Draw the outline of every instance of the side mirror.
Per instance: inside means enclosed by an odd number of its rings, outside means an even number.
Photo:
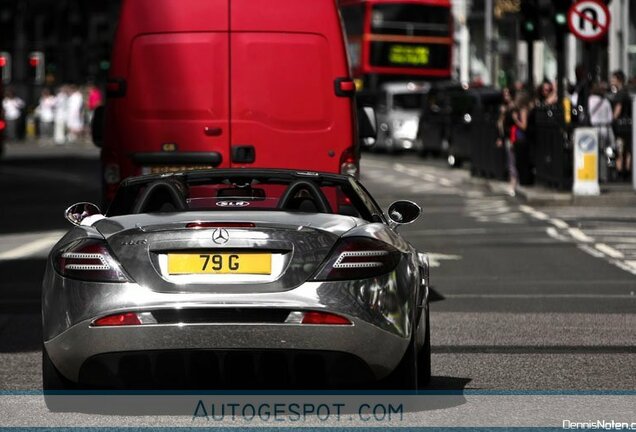
[[[374,108],[370,106],[362,106],[357,109],[358,128],[359,138],[364,139],[370,138],[375,139],[377,136],[377,127],[376,116]]]
[[[86,202],[81,202],[73,205],[67,208],[65,212],[65,218],[70,222],[75,225],[80,225],[85,218],[89,216],[101,214],[100,208],[94,204]]]
[[[91,122],[91,135],[93,143],[98,147],[102,147],[103,143],[104,121],[105,111],[105,107],[102,105],[97,107],[94,111],[93,116]]]
[[[421,209],[418,205],[411,201],[401,200],[403,201],[397,201],[391,204],[387,210],[387,214],[391,222],[392,222],[396,225],[407,224],[414,222],[418,218],[421,213]]]

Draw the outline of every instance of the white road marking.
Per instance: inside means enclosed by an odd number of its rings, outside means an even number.
[[[440,267],[440,261],[445,260],[461,260],[462,257],[459,255],[452,255],[433,253],[428,253],[425,255],[427,255],[429,259],[429,263],[430,267]]]
[[[624,250],[636,250],[636,243],[632,244],[626,244],[622,243],[620,244],[616,244],[613,246],[617,249]]]
[[[556,218],[553,218],[548,221],[551,223],[555,226],[560,229],[568,229],[569,227],[569,225],[564,221],[560,219]]]
[[[542,212],[538,211],[531,207],[526,205],[520,205],[519,208],[521,211],[539,220],[545,220],[550,219],[548,215]]]
[[[0,253],[0,260],[12,260],[24,258],[50,248],[59,240],[59,236],[50,236],[35,240],[18,247],[2,253]]]
[[[568,231],[573,238],[581,242],[588,243],[592,242],[595,240],[594,239],[588,236],[579,229],[577,228],[569,228]]]
[[[620,259],[624,258],[624,254],[619,251],[603,243],[598,243],[595,245],[596,249],[613,258]]]
[[[620,268],[632,274],[636,275],[636,260],[630,260],[626,261],[620,260],[611,260],[610,262]]]
[[[604,254],[599,251],[588,245],[579,245],[578,248],[583,251],[596,258],[603,258],[607,257]]]
[[[560,241],[564,241],[564,242],[569,240],[568,238],[562,235],[553,227],[550,227],[546,228],[546,233],[551,237],[555,239]]]
[[[66,230],[50,230],[52,231],[3,234],[0,237],[0,260],[7,259],[16,259],[36,255],[41,255],[48,252],[47,248],[54,243],[65,234]]]

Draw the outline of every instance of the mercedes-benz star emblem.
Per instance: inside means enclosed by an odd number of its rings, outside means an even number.
[[[215,229],[212,235],[212,239],[214,243],[219,244],[224,244],[228,242],[229,240],[229,234],[227,230],[225,229]]]

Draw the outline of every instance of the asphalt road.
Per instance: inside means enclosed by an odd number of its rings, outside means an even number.
[[[384,208],[395,199],[411,199],[423,207],[421,219],[400,229],[417,248],[431,254],[433,296],[431,310],[433,360],[431,389],[536,390],[635,390],[636,367],[636,272],[629,246],[636,245],[636,212],[625,211],[621,218],[604,217],[603,209],[534,208],[471,183],[466,171],[448,169],[436,161],[423,161],[413,156],[363,155],[362,180]],[[41,335],[39,309],[40,283],[47,251],[69,224],[62,218],[65,207],[77,201],[99,201],[99,166],[95,149],[68,151],[62,149],[12,148],[0,166],[0,284],[0,392],[41,389],[40,360]]]

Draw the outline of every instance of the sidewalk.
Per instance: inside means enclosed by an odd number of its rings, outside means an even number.
[[[634,207],[634,213],[636,217],[636,192],[630,183],[608,183],[606,184],[601,184],[601,195],[597,196],[574,196],[571,191],[561,191],[545,187],[540,185],[526,186],[520,186],[517,190],[516,199],[521,202],[539,206],[565,206],[569,205],[586,206]],[[471,184],[481,185],[484,186],[494,193],[501,194],[507,194],[509,188],[507,182],[481,178],[471,177],[466,180]]]

